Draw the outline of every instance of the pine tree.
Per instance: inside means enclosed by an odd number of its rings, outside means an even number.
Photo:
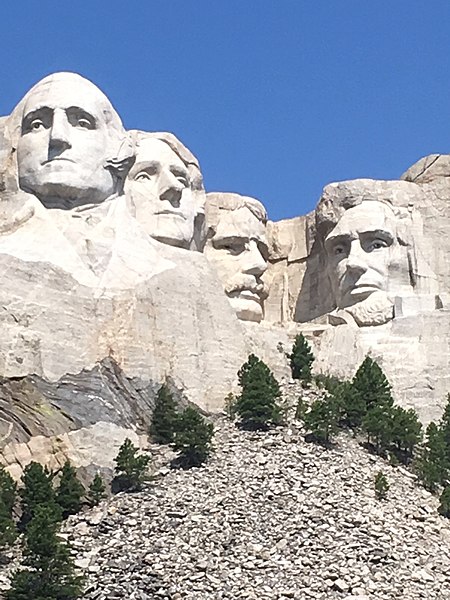
[[[374,484],[376,499],[381,500],[386,499],[389,488],[390,487],[387,479],[383,472],[379,471],[375,477]]]
[[[207,422],[195,408],[191,407],[187,407],[179,416],[176,430],[174,438],[174,449],[180,452],[177,463],[186,468],[194,466],[198,466],[205,462],[211,451],[211,441],[214,429],[212,423]]]
[[[376,452],[379,454],[384,452],[389,446],[392,440],[392,407],[381,405],[375,405],[370,408],[362,419],[362,428],[367,434],[369,443],[374,443]]]
[[[170,444],[173,440],[174,432],[177,416],[177,405],[166,383],[159,388],[152,417],[149,433],[155,442],[162,444]]]
[[[441,419],[439,425],[439,427],[442,433],[443,438],[446,448],[447,460],[450,465],[450,393],[447,396],[447,402]]]
[[[407,458],[411,458],[415,447],[422,439],[422,426],[414,409],[405,410],[401,407],[396,406],[391,409],[392,419],[392,441],[396,446],[398,451],[404,453]]]
[[[279,385],[271,371],[267,365],[253,354],[250,354],[248,360],[240,369],[238,373],[239,382],[242,389],[241,393],[236,400],[236,411],[241,420],[241,424],[244,428],[251,429],[265,429],[271,424],[278,423],[280,416],[280,411],[277,401],[281,395]]]
[[[56,494],[56,501],[61,509],[63,518],[66,518],[70,515],[78,513],[81,509],[82,505],[82,500],[85,493],[85,489],[77,477],[76,470],[67,459],[63,466],[59,483]]]
[[[438,487],[447,483],[449,476],[449,463],[447,459],[447,448],[445,442],[443,431],[432,421],[426,429],[426,439],[421,456],[418,461],[417,468],[420,478],[425,488],[432,492],[436,491]]]
[[[292,353],[289,355],[292,378],[297,379],[305,383],[308,383],[312,381],[311,366],[314,360],[314,356],[312,352],[309,343],[301,333],[296,336],[294,344],[292,349]]]
[[[295,414],[295,419],[302,421],[304,421],[306,415],[308,411],[308,407],[306,402],[304,398],[301,396],[299,396],[296,407]]]
[[[448,518],[450,518],[450,486],[446,486],[448,487],[445,487],[440,497],[440,504],[438,508],[438,512],[442,515]]]
[[[12,516],[13,511],[16,500],[17,486],[10,474],[6,470],[3,466],[0,466],[0,496],[8,513]]]
[[[147,477],[147,472],[148,466],[151,460],[149,456],[141,455],[137,455],[138,449],[132,443],[130,439],[126,438],[120,449],[115,461],[116,464],[115,469],[116,474],[115,483],[118,488],[122,490],[133,491],[140,491],[144,482]]]
[[[106,496],[106,488],[103,480],[101,476],[97,473],[94,478],[89,487],[87,495],[87,500],[90,507],[97,506]]]
[[[0,466],[0,549],[13,544],[17,536],[16,526],[13,519],[13,513],[16,497],[16,484],[9,473],[5,470],[4,466]]]
[[[70,556],[69,548],[57,537],[58,525],[54,518],[52,507],[41,504],[35,508],[33,516],[27,527],[24,537],[23,564],[27,569],[16,572],[12,580],[10,589],[6,594],[6,600],[75,600],[81,597],[82,585],[82,579],[75,574],[73,562]]]
[[[53,515],[55,521],[61,520],[62,516],[60,507],[56,502],[55,495],[52,484],[53,474],[45,467],[35,462],[31,462],[25,468],[22,477],[23,486],[19,491],[19,495],[21,499],[21,504],[22,514],[20,522],[21,529],[25,528],[33,516],[37,507],[43,505],[47,506]]]
[[[393,399],[391,393],[391,387],[387,379],[382,370],[376,362],[367,356],[358,369],[347,391],[346,405],[343,408],[343,414],[345,422],[352,427],[357,427],[361,425],[363,418],[371,407],[378,405],[384,405],[389,407],[393,405]]]
[[[235,395],[231,392],[229,392],[225,398],[224,405],[224,409],[227,416],[230,420],[234,420],[236,416],[236,399]]]
[[[312,433],[317,440],[326,444],[330,443],[332,437],[336,432],[338,428],[338,424],[339,414],[337,405],[333,397],[328,394],[326,397],[314,400],[304,418],[305,428]]]
[[[17,531],[15,523],[12,517],[12,514],[4,500],[0,494],[0,550],[4,549],[5,547],[13,544],[17,536]]]

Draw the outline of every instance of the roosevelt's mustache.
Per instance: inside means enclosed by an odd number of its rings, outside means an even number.
[[[246,290],[250,291],[259,295],[261,299],[265,299],[268,295],[267,287],[265,285],[261,280],[255,278],[254,276],[242,274],[232,279],[225,287],[225,292],[228,294],[239,292]]]

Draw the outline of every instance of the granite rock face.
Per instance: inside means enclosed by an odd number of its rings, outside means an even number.
[[[281,380],[289,377],[287,356],[296,333],[303,331],[311,340],[316,353],[315,370],[350,377],[368,352],[378,359],[392,382],[397,401],[416,408],[425,422],[438,416],[448,385],[450,350],[448,345],[450,282],[450,157],[437,154],[417,162],[399,181],[354,180],[327,185],[314,213],[275,223],[269,221],[260,201],[233,193],[205,193],[200,164],[187,147],[170,132],[126,131],[110,100],[92,83],[73,73],[56,73],[38,82],[0,123],[0,414],[1,458],[16,475],[32,458],[60,462],[68,455],[80,466],[111,466],[113,452],[127,434],[142,442],[159,386],[167,379],[183,403],[194,403],[205,412],[220,412],[226,395],[237,388],[237,371],[251,351],[265,360]],[[109,455],[98,453],[98,442],[110,437]]]

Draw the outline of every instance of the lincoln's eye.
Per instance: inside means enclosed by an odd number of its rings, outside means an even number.
[[[375,250],[376,250],[387,247],[388,243],[384,240],[380,239],[375,239],[369,244],[368,249],[369,252]]]
[[[151,180],[151,176],[148,172],[144,171],[142,171],[137,174],[134,179],[136,180],[134,181],[147,181]]]

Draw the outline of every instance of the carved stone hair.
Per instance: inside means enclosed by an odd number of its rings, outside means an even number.
[[[173,134],[169,132],[147,132],[136,130],[129,130],[130,142],[136,156],[141,140],[148,139],[156,139],[163,142],[180,158],[187,168],[190,176],[190,188],[194,191],[204,192],[203,178],[201,172],[199,162],[190,150]]]
[[[206,226],[208,230],[208,238],[213,237],[216,233],[221,211],[233,211],[242,208],[246,208],[260,221],[265,225],[268,219],[266,210],[260,201],[256,199],[234,193],[211,192],[206,194]]]

